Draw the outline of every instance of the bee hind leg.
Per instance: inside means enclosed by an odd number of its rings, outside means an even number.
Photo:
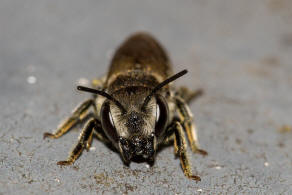
[[[44,133],[43,138],[49,137],[51,138],[55,138],[55,139],[60,137],[70,130],[74,126],[88,115],[88,111],[91,106],[94,105],[94,101],[92,99],[88,99],[82,103],[74,109],[72,115],[66,119],[62,122],[60,124],[57,129],[54,133],[47,133],[49,132]]]

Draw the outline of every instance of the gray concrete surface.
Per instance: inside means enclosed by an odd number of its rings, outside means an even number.
[[[292,125],[292,24],[292,3],[288,0],[245,0],[240,1],[228,0],[222,1],[188,0],[184,1],[170,0],[132,1],[54,0],[0,0],[0,7],[0,162],[0,194],[116,194],[165,194],[169,192],[173,194],[292,194],[292,132],[281,133],[279,129],[284,125]],[[179,166],[179,160],[174,158],[172,147],[166,148],[158,154],[155,165],[151,168],[147,168],[145,163],[132,163],[129,169],[124,166],[118,155],[96,140],[92,143],[95,150],[83,153],[73,166],[61,168],[56,165],[57,160],[64,160],[78,136],[80,126],[58,140],[43,140],[42,136],[45,131],[52,131],[63,118],[68,115],[73,107],[89,95],[75,92],[76,81],[81,78],[93,79],[106,73],[110,58],[114,50],[130,33],[145,30],[155,35],[168,50],[176,71],[185,68],[189,69],[189,74],[177,81],[177,85],[185,84],[192,89],[204,88],[206,94],[191,105],[198,128],[201,146],[209,152],[209,156],[190,155],[193,169],[203,180],[198,183],[186,179]]]

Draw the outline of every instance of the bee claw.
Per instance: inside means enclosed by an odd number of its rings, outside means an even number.
[[[204,156],[208,155],[208,152],[204,150],[200,149],[196,149],[198,150],[196,152]]]
[[[201,178],[199,176],[193,175],[188,175],[187,177],[190,179],[194,180],[198,182],[199,181],[201,181]]]
[[[60,165],[62,166],[65,165],[63,166],[70,165],[74,162],[70,161],[60,161],[56,163],[58,164],[56,165]]]
[[[46,132],[46,133],[43,134],[43,139],[46,139],[47,137],[51,138],[55,138],[54,134]]]

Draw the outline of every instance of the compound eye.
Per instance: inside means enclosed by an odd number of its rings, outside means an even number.
[[[102,105],[101,110],[101,121],[102,127],[105,133],[108,137],[109,139],[113,141],[117,141],[118,139],[117,132],[113,122],[112,115],[111,117],[109,102],[106,102]]]
[[[168,120],[168,106],[166,102],[165,98],[160,95],[157,95],[156,98],[157,104],[156,121],[155,130],[155,134],[158,138],[159,137],[164,134],[163,133],[166,128],[166,127]]]

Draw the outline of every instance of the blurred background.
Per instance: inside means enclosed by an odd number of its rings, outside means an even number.
[[[38,194],[53,193],[57,194],[104,193],[140,194],[145,193],[163,194],[169,192],[180,194],[248,193],[253,194],[266,193],[287,194],[292,191],[292,134],[291,130],[292,102],[292,2],[288,0],[246,0],[242,1],[190,0],[181,1],[173,0],[125,1],[62,0],[44,0],[34,1],[0,0],[0,7],[0,194]],[[191,105],[198,131],[201,147],[210,153],[206,158],[189,152],[193,171],[203,179],[198,183],[185,178],[179,164],[179,159],[174,158],[172,146],[162,150],[157,156],[155,166],[148,168],[145,163],[132,163],[130,169],[124,166],[118,154],[113,152],[95,139],[90,152],[84,152],[73,166],[60,168],[55,162],[65,159],[70,149],[77,140],[80,126],[58,140],[42,140],[43,132],[54,130],[61,119],[67,116],[78,103],[89,96],[75,90],[77,81],[85,83],[106,73],[111,58],[117,46],[133,32],[146,31],[154,35],[168,51],[175,71],[187,68],[189,72],[186,76],[177,81],[175,85],[185,85],[192,89],[203,88],[206,94]]]

